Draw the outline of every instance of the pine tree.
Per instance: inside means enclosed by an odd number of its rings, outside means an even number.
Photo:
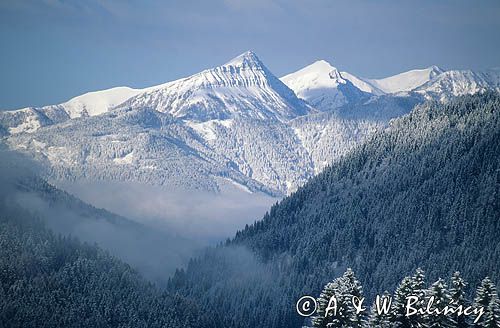
[[[406,328],[412,328],[410,318],[406,316],[406,308],[407,298],[413,294],[413,289],[414,283],[411,277],[405,277],[397,288],[395,292],[391,310],[391,322],[394,322],[395,327]]]
[[[417,268],[416,272],[415,273],[412,278],[412,283],[413,295],[418,296],[422,300],[424,296],[425,298],[425,276],[424,272],[421,268]]]
[[[355,276],[353,270],[349,268],[344,274],[343,277],[344,282],[343,287],[345,288],[343,293],[342,304],[350,304],[347,308],[347,317],[348,327],[364,327],[366,324],[366,315],[364,309],[358,313],[358,311],[354,306],[354,302],[358,304],[358,306],[365,304],[359,302],[364,301],[362,286],[358,279]]]
[[[499,302],[497,293],[496,288],[493,282],[487,277],[481,282],[481,283],[476,292],[476,296],[474,300],[474,307],[478,308],[482,307],[484,309],[484,313],[476,324],[475,327],[488,328],[496,328],[500,327],[500,315]]]
[[[451,281],[450,296],[453,306],[466,306],[465,295],[466,282],[463,279],[458,271],[453,274]],[[456,314],[450,316],[455,323],[455,327],[460,328],[464,328],[469,327],[465,316],[463,315],[459,316]]]
[[[336,322],[336,318],[331,310],[327,312],[327,308],[334,305],[331,303],[332,297],[337,297],[339,294],[339,284],[340,278],[338,278],[333,281],[326,284],[323,290],[317,300],[318,308],[316,314],[312,319],[313,327],[324,328],[328,327],[328,324]]]
[[[428,300],[433,299],[434,308],[442,309],[445,306],[449,305],[451,301],[451,296],[446,284],[443,279],[439,279],[439,280],[432,284],[426,294],[426,299]],[[425,317],[426,326],[430,328],[439,328],[456,327],[456,323],[450,316],[441,314],[433,314],[427,315]]]
[[[368,327],[373,327],[388,328],[393,327],[391,320],[392,317],[391,312],[392,297],[387,291],[381,296],[378,295],[371,308],[370,316],[368,324]],[[387,307],[388,312],[385,312],[384,303]]]
[[[352,303],[354,298],[358,303],[363,298],[362,291],[362,287],[351,269],[347,269],[343,276],[336,279],[332,282],[327,284],[317,300],[318,306],[317,314],[312,321],[314,326],[319,328],[348,327],[358,328],[365,327],[366,321],[364,311],[358,314]],[[330,309],[336,305],[336,314],[334,309]]]

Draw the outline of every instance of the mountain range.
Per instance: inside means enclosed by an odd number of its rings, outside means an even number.
[[[426,69],[410,71],[382,79],[366,79],[338,70],[322,59],[279,80],[254,53],[249,51],[220,66],[174,81],[144,89],[121,87],[84,94],[61,104],[0,112],[0,134],[10,148],[28,153],[47,168],[46,174],[54,181],[79,180],[133,181],[172,188],[219,192],[228,185],[245,193],[259,192],[279,197],[290,193],[375,131],[385,127],[391,119],[407,113],[417,104],[427,99],[446,101],[455,96],[500,89],[500,71],[477,72],[452,70],[445,71],[435,66]]]

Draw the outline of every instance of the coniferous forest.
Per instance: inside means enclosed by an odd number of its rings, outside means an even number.
[[[122,262],[95,246],[84,244],[71,237],[63,237],[50,232],[41,220],[24,211],[2,204],[0,218],[0,327],[215,327],[211,318],[201,313],[195,304],[178,295],[162,292],[141,277],[128,265]]]
[[[238,232],[235,237],[191,260],[187,268],[177,270],[165,290],[146,281],[131,267],[97,247],[51,231],[42,220],[32,213],[7,203],[9,198],[2,199],[0,215],[0,327],[299,327],[304,326],[324,327],[499,327],[499,302],[495,288],[500,280],[500,94],[486,93],[481,95],[461,97],[446,104],[431,102],[418,106],[409,114],[391,122],[390,126],[333,163],[296,192],[274,205],[262,219]],[[404,299],[413,294],[466,304],[483,305],[486,311],[477,324],[468,318],[449,316],[427,316],[409,319],[402,314],[401,305]],[[346,309],[341,318],[321,317],[332,294],[343,300],[355,296],[366,298],[366,304],[374,304],[376,295],[393,296],[391,312],[382,316],[369,311],[360,317]],[[318,297],[319,310],[313,318],[305,319],[296,313],[295,303],[303,294]]]

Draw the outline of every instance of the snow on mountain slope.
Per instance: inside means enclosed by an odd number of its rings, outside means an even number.
[[[384,128],[386,122],[360,119],[350,119],[342,118],[332,113],[321,113],[298,118],[290,122],[290,124],[294,132],[299,139],[301,144],[307,151],[313,164],[313,175],[321,172],[324,168],[335,160],[344,155],[367,137],[376,131]]]
[[[493,69],[482,72],[475,72],[468,70],[455,70],[445,71],[436,66],[408,71],[382,79],[371,79],[359,77],[347,72],[340,72],[324,60],[320,60],[296,72],[283,77],[282,80],[302,98],[306,100],[319,109],[324,111],[339,108],[343,106],[361,104],[369,99],[368,95],[374,96],[393,95],[411,97],[418,97],[422,96],[426,99],[431,99],[443,101],[449,101],[451,97],[482,92],[489,90],[500,90],[500,69]]]
[[[330,115],[315,119],[312,125],[308,119],[311,115],[298,117],[301,121],[264,120],[240,117],[229,120],[212,120],[204,122],[183,121],[149,108],[136,109],[119,109],[97,116],[83,117],[44,127],[33,132],[10,135],[6,140],[10,148],[26,152],[48,169],[46,173],[53,181],[81,180],[98,181],[128,181],[152,185],[167,186],[172,189],[205,191],[218,193],[226,184],[237,185],[245,192],[262,192],[272,196],[287,194],[295,190],[327,164],[342,155],[384,123],[351,119],[339,119]]]
[[[438,66],[432,66],[428,68],[413,70],[409,71],[385,78],[381,79],[364,79],[364,80],[383,92],[388,93],[408,92],[426,83],[442,73],[444,72]]]
[[[231,126],[217,124],[213,131],[218,136],[207,143],[216,152],[225,156],[231,163],[232,167],[247,176],[265,185],[270,186],[284,194],[294,191],[314,174],[314,164],[308,151],[294,132],[289,122],[271,121],[239,118],[232,121]]]
[[[379,89],[362,78],[358,78],[358,77],[348,72],[343,71],[341,74],[346,80],[350,81],[353,85],[359,89],[364,92],[369,93],[376,95],[380,95],[385,94],[385,92]]]
[[[78,118],[40,129],[30,134],[20,134],[12,135],[6,140],[10,148],[27,152],[47,168],[47,173],[53,180],[71,180],[88,179],[98,181],[133,181],[147,184],[168,186],[174,188],[200,190],[216,192],[221,188],[220,178],[229,179],[254,191],[261,191],[273,195],[276,191],[261,184],[234,169],[230,159],[213,151],[196,133],[181,121],[174,119],[168,114],[146,108],[139,110],[118,110],[98,116]]]
[[[218,192],[227,185],[238,186],[242,192],[262,192],[272,195],[288,194],[304,183],[325,166],[344,154],[374,131],[385,127],[390,119],[406,114],[417,104],[428,98],[445,100],[453,96],[498,87],[499,72],[477,73],[466,71],[454,71],[442,72],[435,67],[407,72],[387,79],[371,80],[360,78],[348,73],[341,73],[325,61],[320,61],[282,78],[291,88],[274,76],[253,52],[246,52],[225,64],[182,79],[145,89],[116,88],[83,95],[60,105],[24,109],[0,113],[0,135],[12,148],[26,152],[45,165],[49,177],[56,180],[127,181],[191,190]],[[299,99],[291,89],[313,105]],[[397,94],[386,93],[389,89]]]
[[[307,101],[316,108],[323,111],[331,110],[339,107],[349,102],[358,101],[366,96],[361,90],[353,85],[349,80],[345,79],[337,69],[324,60],[320,60],[295,72],[282,77],[281,80],[297,94],[297,96]]]
[[[60,106],[64,108],[71,118],[85,116],[92,116],[99,115],[122,103],[131,97],[141,92],[141,89],[134,89],[127,87],[116,87],[110,89],[99,91],[86,93],[76,97],[60,105]]]
[[[25,132],[30,133],[35,131],[39,128],[45,126],[63,122],[64,120],[85,116],[93,116],[102,114],[108,111],[112,108],[122,103],[129,98],[143,90],[126,87],[118,87],[109,89],[87,93],[73,98],[66,102],[58,105],[52,105],[40,107],[30,107],[17,110],[7,111],[0,111],[0,124],[11,134],[21,133]]]
[[[294,93],[268,70],[253,52],[248,51],[221,66],[206,70],[192,76],[174,81],[138,94],[125,102],[121,107],[139,108],[148,107],[161,112],[169,113],[173,116],[180,119],[201,122],[217,119],[223,120],[235,117],[243,117],[255,119],[275,119],[283,121],[312,112],[312,108],[302,100],[298,99]]]
[[[7,111],[0,111],[0,125],[6,133],[4,134],[30,133],[35,131],[41,127],[58,123],[60,123],[71,118],[64,109],[58,106],[48,106],[44,108],[29,107],[17,110]]]
[[[495,75],[491,73],[474,72],[470,70],[450,70],[452,71],[447,71],[437,76],[433,79],[412,91],[423,95],[429,99],[434,99],[442,101],[448,101],[453,97],[462,95],[473,94],[480,92],[484,92],[491,89],[500,91],[500,85],[495,84]]]

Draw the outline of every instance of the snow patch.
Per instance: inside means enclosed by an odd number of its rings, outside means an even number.
[[[413,90],[423,85],[435,77],[444,72],[436,66],[432,66],[428,68],[412,70],[382,79],[365,79],[365,82],[367,82],[379,89],[387,93],[391,93],[406,92]]]
[[[253,192],[246,186],[233,180],[229,178],[223,178],[224,180],[229,182],[238,189],[250,194],[253,194]]]
[[[116,87],[110,89],[86,93],[71,99],[61,105],[72,118],[82,116],[86,114],[89,116],[93,116],[102,114],[108,111],[112,108],[124,102],[128,99],[136,95],[142,91],[141,89],[134,89],[127,87]]]
[[[115,158],[114,157],[113,162],[119,165],[130,164],[132,164],[134,159],[134,156],[133,151],[122,157]]]
[[[27,115],[25,120],[20,124],[14,127],[9,127],[9,134],[28,133],[32,133],[36,131],[37,129],[41,127],[41,125],[38,119],[35,115]]]
[[[208,141],[212,141],[217,139],[217,136],[214,130],[213,123],[213,121],[212,121],[197,123],[189,121],[186,121],[186,124],[191,128],[197,132],[202,138]]]

